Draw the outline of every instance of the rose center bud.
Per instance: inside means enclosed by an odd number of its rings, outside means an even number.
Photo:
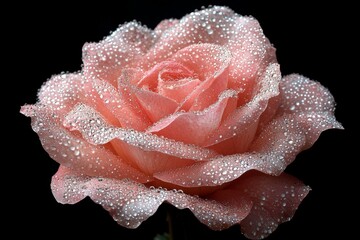
[[[142,88],[156,92],[177,102],[178,103],[182,102],[201,82],[193,71],[189,69],[183,65],[179,63],[171,61],[165,61],[156,65],[150,70],[144,74],[143,78],[138,82],[138,86]]]

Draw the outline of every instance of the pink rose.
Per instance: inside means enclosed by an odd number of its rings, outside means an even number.
[[[40,89],[38,104],[22,106],[21,113],[32,118],[32,128],[38,134],[45,149],[60,166],[52,181],[52,190],[57,202],[74,204],[87,196],[107,209],[120,225],[129,228],[135,228],[152,215],[165,200],[180,209],[187,208],[203,223],[215,230],[221,230],[240,223],[242,231],[248,238],[257,239],[266,237],[281,223],[289,220],[310,189],[297,179],[282,172],[291,163],[299,152],[310,147],[324,130],[332,128],[342,128],[334,116],[334,100],[330,92],[319,83],[297,74],[282,77],[275,55],[275,50],[263,33],[255,18],[241,16],[225,7],[215,7],[191,13],[180,20],[164,20],[153,31],[133,21],[120,26],[116,31],[99,43],[86,43],[83,49],[83,68],[81,72],[54,76]]]

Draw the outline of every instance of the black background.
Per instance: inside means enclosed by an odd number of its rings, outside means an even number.
[[[352,57],[358,58],[355,34],[359,27],[355,25],[355,17],[351,12],[355,8],[344,2],[333,4],[316,5],[310,1],[282,3],[260,3],[256,1],[192,1],[186,4],[181,1],[154,1],[119,1],[115,5],[102,2],[94,4],[88,3],[80,7],[65,3],[25,4],[2,8],[10,15],[2,20],[3,30],[2,39],[5,40],[2,59],[6,63],[3,67],[2,88],[3,107],[11,114],[2,114],[2,121],[9,122],[3,129],[5,142],[2,146],[4,153],[3,178],[2,206],[6,221],[4,230],[17,229],[8,232],[14,237],[24,235],[29,237],[72,237],[79,236],[83,238],[99,236],[103,239],[152,239],[158,233],[162,233],[167,230],[166,215],[167,210],[175,212],[176,231],[177,239],[244,239],[237,226],[221,232],[215,232],[200,224],[187,210],[177,211],[168,206],[161,206],[158,212],[136,230],[130,230],[117,225],[106,211],[88,199],[74,205],[61,205],[56,202],[50,191],[50,181],[58,166],[42,148],[37,136],[30,128],[30,120],[18,113],[20,106],[26,103],[35,103],[37,90],[52,75],[64,71],[73,72],[81,69],[81,47],[86,42],[99,41],[120,24],[135,19],[152,28],[164,18],[179,18],[202,6],[215,5],[226,5],[242,15],[251,15],[258,19],[266,35],[277,49],[277,55],[283,74],[300,73],[320,82],[332,92],[337,102],[336,116],[346,130],[331,130],[324,132],[312,148],[300,154],[295,162],[288,167],[287,171],[302,180],[313,189],[298,209],[293,220],[280,226],[268,239],[325,239],[334,238],[349,239],[355,232],[355,224],[359,220],[351,220],[350,216],[357,217],[358,205],[355,195],[358,181],[354,170],[359,159],[354,150],[359,141],[354,127],[359,106],[358,96],[354,94],[359,76]]]

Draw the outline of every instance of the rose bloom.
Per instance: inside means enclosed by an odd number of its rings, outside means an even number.
[[[129,228],[136,228],[154,213],[164,201],[180,209],[189,208],[202,223],[215,230],[225,229],[237,223],[247,238],[263,239],[276,229],[279,224],[289,220],[310,189],[297,179],[282,172],[291,163],[299,152],[310,147],[324,130],[332,128],[342,128],[334,116],[334,99],[327,89],[316,82],[297,74],[282,77],[273,47],[254,18],[241,16],[226,7],[213,7],[191,13],[180,20],[163,20],[153,31],[134,21],[123,25],[99,43],[86,43],[83,48],[83,68],[79,73],[55,75],[43,85],[39,92],[37,104],[22,106],[21,113],[32,118],[32,129],[38,134],[44,148],[52,158],[60,164],[59,171],[53,176],[51,187],[57,202],[73,204],[89,196],[93,201],[102,205],[120,225]]]

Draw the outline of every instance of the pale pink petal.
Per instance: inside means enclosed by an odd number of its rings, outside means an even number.
[[[259,74],[266,70],[268,65],[277,62],[274,48],[269,41],[264,35],[260,25],[257,20],[251,17],[239,17],[234,21],[236,21],[233,26],[233,33],[225,45],[232,54],[232,61],[229,70],[229,87],[239,90],[240,89],[245,90],[242,94],[243,100],[244,103],[250,99],[253,89],[255,81]]]
[[[266,237],[276,229],[278,225],[291,219],[300,204],[309,192],[310,188],[306,186],[297,179],[284,173],[276,177],[254,172],[243,177],[229,187],[231,189],[236,189],[240,195],[244,195],[250,198],[253,203],[253,206],[249,214],[240,224],[243,234],[250,239],[262,239]]]
[[[117,80],[120,75],[123,68],[127,66],[130,66],[138,61],[142,55],[144,55],[155,42],[157,38],[153,31],[135,22],[131,22],[121,26],[109,36],[98,43],[89,43],[84,45],[83,50],[83,61],[84,65],[83,72],[88,79],[99,79],[107,81],[116,86]]]
[[[152,66],[168,58],[181,49],[194,44],[205,43],[209,43],[228,46],[240,57],[242,52],[249,51],[241,58],[242,62],[250,64],[251,61],[256,64],[264,59],[270,54],[274,60],[273,49],[261,30],[256,20],[250,17],[241,16],[235,13],[230,8],[216,6],[214,7],[191,13],[182,18],[177,24],[172,24],[171,28],[164,32],[154,46],[149,51],[141,64],[148,69]],[[146,59],[150,59],[155,62],[147,62]]]
[[[65,166],[72,169],[76,169],[80,172],[92,176],[98,176],[114,178],[128,178],[143,182],[148,182],[151,178],[142,173],[136,169],[130,166],[122,159],[103,146],[94,146],[86,141],[78,135],[70,132],[58,123],[60,122],[50,109],[47,108],[40,105],[26,105],[20,110],[23,114],[32,118],[32,128],[38,135],[44,148],[48,153],[52,159]]]
[[[214,104],[202,111],[196,112],[179,112],[169,116],[161,120],[147,130],[149,132],[172,139],[190,144],[202,145],[202,144],[208,137],[210,133],[217,129],[222,119],[224,111],[228,103],[234,98],[236,99],[237,95],[235,91],[231,90],[225,90],[219,97],[219,99]]]
[[[120,88],[121,86],[128,85],[137,86],[139,82],[142,79],[149,73],[149,71],[145,72],[142,69],[138,68],[124,68],[121,73],[120,77],[118,79],[117,83],[117,87]],[[148,89],[150,88],[146,87],[144,88]]]
[[[257,76],[258,72],[262,72],[268,64],[276,62],[275,50],[268,40],[264,35],[260,26],[256,19],[249,17],[240,16],[227,7],[222,7],[216,6],[214,7],[194,12],[184,17],[161,35],[154,46],[149,50],[144,58],[139,62],[139,66],[145,69],[149,69],[156,64],[161,62],[169,58],[180,50],[194,44],[209,43],[223,46],[229,49],[232,55],[233,61],[231,62],[229,74],[229,87],[238,91],[242,89],[244,92],[244,102],[248,101],[251,94],[254,80]]]
[[[210,186],[216,186],[233,181],[241,176],[249,170],[257,170],[270,175],[278,175],[294,160],[298,153],[312,145],[323,131],[332,128],[339,128],[339,125],[332,114],[326,113],[310,113],[301,115],[291,114],[285,114],[275,119],[269,123],[257,138],[246,153],[223,156],[219,156],[204,162],[199,162],[189,166],[154,174],[154,177],[162,181],[170,183],[175,185],[187,187]]]
[[[82,102],[91,103],[96,96],[91,95],[91,91],[92,87],[90,82],[85,80],[81,74],[60,74],[62,75],[57,75],[48,80],[41,88],[38,94],[39,103],[45,105],[59,116],[63,116],[75,106],[78,102]],[[91,96],[85,98],[85,92]]]
[[[139,148],[146,151],[155,151],[185,159],[201,160],[205,160],[216,155],[216,152],[190,144],[186,144],[182,142],[177,142],[171,139],[161,137],[148,133],[140,132],[138,131],[114,127],[105,122],[103,117],[90,106],[79,104],[65,117],[64,124],[72,130],[78,130],[86,140],[94,144],[105,144],[116,138],[128,144]]]
[[[256,151],[267,151],[265,145],[265,139],[284,138],[281,136],[284,128],[288,128],[288,125],[297,125],[297,132],[306,136],[306,142],[303,149],[309,148],[318,138],[322,132],[328,129],[335,128],[342,129],[341,123],[337,122],[334,115],[335,105],[334,99],[329,91],[319,83],[297,74],[293,74],[283,78],[280,84],[280,93],[278,101],[279,106],[275,118],[278,119],[288,119],[287,123],[282,120],[283,123],[276,127],[270,122],[269,126],[265,126],[265,131],[261,125],[262,132],[258,140],[256,140],[252,149]],[[284,151],[288,144],[287,144],[282,146]]]
[[[196,44],[182,49],[175,54],[171,59],[182,64],[183,65],[194,72],[198,79],[203,82],[191,92],[181,105],[180,109],[183,110],[199,111],[204,109],[216,101],[220,93],[227,89],[228,89],[228,69],[231,59],[231,53],[225,48],[217,45],[209,44]]]
[[[143,110],[134,99],[134,96],[129,96],[132,94],[120,88],[120,93],[114,86],[109,83],[105,81],[94,79],[92,82],[95,90],[99,96],[99,102],[102,102],[111,113],[116,117],[123,128],[129,128],[138,130],[142,130],[148,127],[151,123],[148,117],[143,111]],[[68,112],[71,110],[70,108]]]
[[[164,117],[173,113],[177,109],[178,105],[175,101],[150,90],[149,92],[148,88],[144,88],[136,87],[141,83],[137,83],[135,79],[139,77],[141,73],[139,70],[133,69],[125,69],[122,73],[118,81],[118,88],[122,100],[125,104],[126,107],[133,109],[135,121],[139,121],[141,125],[141,128],[133,128],[139,130],[143,130],[145,126],[149,126],[150,122],[155,122]],[[123,118],[127,119],[128,122],[130,119],[134,119],[130,116],[121,114]],[[149,72],[142,75],[148,76]]]
[[[261,115],[259,119],[258,132],[260,132],[263,127],[267,125],[272,119],[274,119],[278,111],[279,107],[281,103],[282,96],[278,95],[273,97],[269,99],[267,106],[265,110]]]
[[[237,97],[236,97],[229,99],[228,103],[225,109],[224,110],[222,118],[222,122],[226,121],[224,120],[226,119],[236,110],[237,106],[238,99],[239,93],[240,92],[236,91],[237,93]]]
[[[52,178],[51,184],[51,188],[53,195],[58,202],[64,204],[74,204],[82,200],[86,197],[85,188],[81,189],[82,188],[81,183],[89,181],[92,177],[84,175],[62,165],[60,165],[57,172]],[[74,182],[74,184],[66,180],[71,178]],[[69,191],[69,188],[73,189]]]
[[[208,9],[191,13],[182,18],[177,24],[175,24],[161,35],[154,46],[150,49],[144,58],[139,62],[139,66],[144,69],[150,69],[155,65],[167,59],[180,50],[194,44],[205,43],[210,43],[222,45],[228,41],[229,37],[233,34],[232,29],[232,25],[236,22],[233,20],[239,16],[227,7],[215,7]]]
[[[280,84],[280,89],[282,98],[280,108],[278,114],[290,113],[309,112],[334,112],[335,108],[335,104],[334,99],[330,92],[323,86],[319,83],[311,80],[303,76],[296,74],[291,74],[283,78]]]
[[[276,175],[280,174],[295,158],[299,153],[313,145],[323,131],[334,128],[341,128],[341,126],[336,120],[333,114],[328,112],[307,112],[309,113],[291,114],[284,114],[274,119],[265,127],[249,149],[249,152],[255,152],[258,154],[263,156],[263,169],[257,169],[265,173]]]
[[[233,133],[233,137],[225,140],[222,140],[223,136],[219,133],[217,141],[219,142],[207,147],[219,153],[219,154],[228,155],[239,153],[243,153],[247,151],[253,140],[258,128],[258,120],[255,120],[252,124],[248,123],[245,128],[242,129],[239,134],[235,133]],[[237,128],[236,126],[232,127],[236,132]]]
[[[151,176],[157,172],[165,171],[193,164],[195,160],[186,159],[172,156],[168,154],[162,153],[158,151],[150,151],[144,150],[140,148],[129,144],[118,139],[114,139],[109,143],[111,143],[116,152],[125,159],[138,169],[147,174]]]
[[[243,106],[241,106],[231,113],[221,124],[218,129],[211,134],[203,146],[209,147],[210,146],[224,154],[231,154],[244,152],[248,148],[254,137],[258,126],[258,122],[261,115],[266,109],[268,105],[269,99],[273,98],[279,94],[279,83],[281,80],[281,76],[280,69],[278,64],[270,64],[262,76],[260,76],[256,85],[252,100]],[[227,141],[224,143],[220,142]]]
[[[310,147],[316,142],[322,132],[331,129],[343,129],[342,125],[337,121],[335,117],[333,112],[303,112],[305,113],[294,114],[294,117],[299,124],[302,132],[306,137],[306,142],[304,146],[304,150]]]
[[[201,84],[201,81],[197,79],[189,78],[185,78],[180,80],[174,81],[159,81],[158,90],[159,94],[160,94],[174,100],[178,103],[180,103],[196,88]]]
[[[263,157],[262,170],[258,169],[261,171],[269,174],[276,175],[280,174],[286,167],[289,164],[294,160],[298,153],[304,150],[307,140],[306,132],[304,130],[303,126],[297,121],[296,116],[284,115],[282,117],[276,118],[271,121],[254,141],[249,149],[249,152],[255,152]],[[267,145],[265,147],[265,140]]]
[[[256,154],[241,154],[217,157],[205,162],[199,162],[192,165],[153,174],[155,178],[167,183],[170,183],[177,186],[192,188],[193,187],[199,187],[218,186],[232,181],[238,178],[246,172],[252,169],[260,169],[263,164],[260,157]]]
[[[151,120],[155,120],[162,117],[164,115],[168,115],[175,111],[177,104],[172,101],[147,90],[139,89],[128,83],[136,83],[136,79],[143,74],[135,69],[127,69],[123,71],[118,84],[120,92],[128,94],[124,94],[120,95],[114,87],[105,81],[94,81],[98,87],[96,87],[105,103],[114,113],[120,121],[122,127],[127,128],[132,128],[138,130],[143,129],[149,125]],[[117,154],[128,160],[133,166],[135,166],[143,172],[151,175],[155,172],[162,171],[174,168],[188,165],[193,162],[191,160],[181,159],[157,152],[143,150],[138,147],[132,146],[117,139],[114,139],[110,142]],[[156,104],[157,98],[161,104]],[[131,93],[131,102],[129,96]],[[152,106],[156,109],[151,109]],[[145,113],[147,116],[143,117]],[[164,101],[166,105],[164,107]]]
[[[153,91],[149,91],[149,89],[156,90],[159,72],[163,69],[169,67],[174,67],[174,65],[181,67],[179,64],[170,62],[165,62],[158,65],[152,70],[142,74],[143,75],[140,81],[136,80],[140,75],[141,71],[136,69],[124,69],[118,81],[118,90],[120,93],[121,98],[125,104],[127,108],[133,109],[135,116],[134,122],[139,122],[141,124],[141,128],[137,127],[136,130],[144,130],[145,126],[149,127],[150,123],[155,122],[162,118],[175,112],[178,106],[178,103],[171,99],[161,95]],[[132,119],[132,116],[122,115],[126,120]]]
[[[164,80],[179,80],[185,78],[195,77],[194,72],[190,69],[178,62],[167,60],[169,61],[164,61],[156,65],[152,68],[144,73],[142,77],[137,81],[137,86],[139,87],[148,89],[152,91],[158,91],[158,85],[159,81]]]
[[[178,19],[166,19],[164,20],[163,20],[158,24],[154,30],[157,35],[161,35],[166,33],[165,32],[170,30],[173,26],[177,25],[179,21]]]
[[[240,193],[237,189],[225,187],[226,188],[220,189],[219,189],[210,194],[207,194],[206,197],[208,199],[214,200],[227,206],[232,206],[235,211],[237,211],[240,216],[247,216],[251,210],[253,204],[249,197],[244,194]],[[238,223],[234,223],[234,224],[238,224],[241,222],[236,222]]]
[[[130,88],[130,90],[133,90],[140,104],[152,122],[156,122],[165,117],[169,115],[174,113],[178,106],[177,102],[173,100],[154,92],[141,89],[134,88]]]
[[[237,197],[237,202],[228,203],[223,197],[219,201],[203,199],[195,196],[188,195],[179,190],[167,190],[163,188],[148,188],[141,184],[126,179],[120,180],[104,178],[96,178],[84,176],[70,170],[64,167],[60,167],[58,172],[54,176],[52,180],[52,192],[57,201],[64,204],[73,204],[88,196],[95,202],[103,206],[111,214],[115,221],[122,226],[129,228],[136,228],[144,221],[154,214],[158,208],[163,202],[167,202],[180,209],[188,208],[202,223],[214,230],[222,230],[242,221],[248,214],[251,208],[251,202],[245,198]]]
[[[191,70],[200,80],[204,81],[210,78],[214,78],[218,77],[221,73],[229,64],[231,60],[231,53],[225,48],[221,46],[212,44],[195,44],[180,50],[176,53],[170,58],[173,61],[182,65],[186,68]]]
[[[39,104],[44,105],[54,114],[58,117],[55,119],[60,119],[64,117],[76,104],[80,103],[84,103],[92,106],[104,116],[112,124],[118,124],[118,120],[113,115],[114,112],[109,110],[102,100],[102,95],[100,95],[94,90],[94,86],[92,81],[86,80],[82,74],[78,73],[79,74],[64,74],[58,75],[53,77],[44,84],[40,90],[38,95],[39,99]]]

